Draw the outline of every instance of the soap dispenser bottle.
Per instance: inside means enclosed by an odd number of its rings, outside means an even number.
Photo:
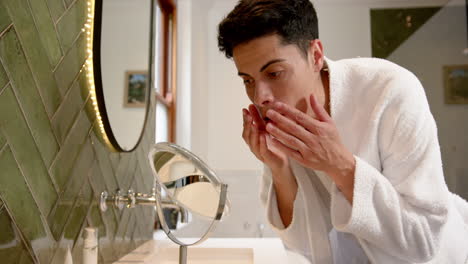
[[[86,228],[85,227],[83,236],[84,240],[83,249],[83,264],[97,264],[98,262],[98,246],[97,229],[95,228]]]

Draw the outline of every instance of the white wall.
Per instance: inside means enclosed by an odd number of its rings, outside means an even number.
[[[236,4],[236,0],[213,1],[205,0],[192,1],[191,23],[179,26],[191,28],[191,40],[192,44],[191,55],[192,105],[191,150],[202,157],[230,186],[229,194],[235,207],[231,215],[232,219],[215,233],[220,236],[257,236],[259,223],[263,222],[263,212],[258,202],[257,188],[261,165],[250,152],[241,137],[242,125],[241,109],[249,104],[248,100],[233,62],[227,59],[217,49],[217,26],[220,21]],[[390,8],[434,6],[445,4],[448,0],[415,0],[411,1],[385,0],[322,0],[315,3],[318,12],[320,37],[324,44],[326,57],[333,59],[371,56],[370,8]],[[460,117],[466,116],[466,108],[441,106],[440,99],[431,99],[440,96],[439,92],[429,92],[432,111],[437,111],[441,107],[451,108],[450,112],[440,115],[435,113],[441,132],[440,136],[444,155],[452,155],[443,149],[449,149],[456,143],[466,142],[466,137],[462,136],[465,130],[454,132],[453,124],[460,123]],[[465,156],[457,148],[457,158],[450,156],[444,159],[448,167],[455,163],[459,164]],[[460,33],[464,20],[456,26],[456,31],[446,30],[444,36],[459,34],[460,39],[467,33]],[[439,76],[432,81],[434,85],[428,85],[427,89],[442,91],[442,83],[438,80]],[[457,171],[463,171],[461,164],[447,170],[448,177]],[[421,43],[405,43],[407,50],[414,49],[418,50]],[[420,57],[420,63],[425,58],[432,58],[437,49]],[[439,59],[434,68],[439,67],[449,59]],[[264,235],[272,235],[271,230],[266,230]],[[442,72],[430,73],[432,77]],[[452,22],[461,18],[453,17]],[[426,31],[436,30],[429,27]],[[434,101],[439,100],[439,107]],[[438,120],[448,117],[446,121]],[[456,48],[449,44],[448,48]],[[455,161],[450,163],[446,159]]]
[[[219,0],[215,9],[210,1],[197,1],[197,5],[193,5],[192,20],[192,59],[192,73],[193,77],[192,96],[192,150],[200,155],[215,169],[258,169],[258,163],[252,162],[252,158],[241,140],[241,108],[246,106],[248,102],[243,93],[243,89],[240,82],[236,77],[234,64],[223,57],[217,50],[216,33],[216,26],[223,14],[234,6]],[[238,168],[238,164],[243,164],[242,168]]]
[[[106,108],[109,115],[109,119],[114,134],[121,147],[125,149],[130,149],[134,147],[140,135],[142,129],[145,116],[145,108],[127,108],[123,106],[124,100],[125,71],[130,70],[148,70],[149,56],[149,36],[150,14],[150,0],[107,0],[103,2],[103,12],[101,53],[103,84]]]
[[[448,185],[453,190],[463,195],[468,200],[468,105],[453,105],[445,104],[444,97],[443,65],[468,64],[468,57],[462,54],[463,49],[467,47],[466,13],[464,4],[464,0],[451,1],[449,6],[445,7],[436,14],[430,20],[395,51],[391,55],[389,59],[405,67],[415,73],[420,79],[425,89],[432,112],[437,122],[445,174]]]
[[[191,121],[192,99],[192,70],[191,59],[192,37],[192,31],[190,27],[179,27],[177,31],[177,39],[182,40],[177,42],[177,90],[176,131],[176,142],[181,146],[188,149],[191,149],[192,119]],[[177,0],[177,22],[181,25],[187,25],[191,23],[192,17],[192,4],[191,0]]]

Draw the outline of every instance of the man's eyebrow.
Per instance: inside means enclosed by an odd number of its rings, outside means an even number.
[[[279,62],[285,61],[285,59],[275,59],[273,60],[272,60],[268,62],[264,65],[261,67],[260,72],[264,71],[269,65]],[[241,72],[238,72],[238,75],[241,76],[250,76],[249,74]]]
[[[284,59],[276,59],[272,60],[268,62],[264,65],[261,67],[260,72],[262,72],[264,70],[270,65],[274,63],[285,61]]]

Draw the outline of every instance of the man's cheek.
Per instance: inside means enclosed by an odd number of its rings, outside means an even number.
[[[254,91],[251,89],[246,88],[246,92],[249,99],[253,104],[254,100],[253,102],[254,99]]]
[[[306,98],[303,98],[299,99],[295,106],[295,108],[304,113],[307,113],[308,105],[308,100],[307,102]]]

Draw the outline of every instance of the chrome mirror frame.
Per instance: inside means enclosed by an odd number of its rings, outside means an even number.
[[[157,203],[156,210],[163,229],[166,234],[172,241],[181,246],[181,252],[183,247],[191,246],[199,244],[206,240],[214,229],[228,208],[227,191],[228,185],[221,182],[214,172],[200,159],[184,148],[175,144],[167,142],[161,142],[154,145],[150,151],[148,157],[153,174],[155,178],[154,184],[156,193],[155,197]],[[161,151],[168,152],[176,155],[180,155],[192,162],[199,168],[215,187],[218,187],[220,191],[220,198],[215,217],[205,233],[196,241],[192,243],[185,243],[177,238],[170,230],[165,220],[163,210],[162,192],[163,188],[167,195],[169,193],[166,188],[166,187],[158,181],[156,176],[158,174],[154,166],[154,156],[156,153]],[[176,205],[181,206],[175,201],[173,201]]]

